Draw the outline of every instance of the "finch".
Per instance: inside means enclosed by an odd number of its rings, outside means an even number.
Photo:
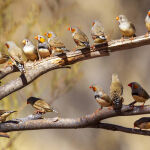
[[[149,35],[150,31],[150,10],[149,10],[145,19],[145,21],[146,27],[148,31],[146,35],[147,37]]]
[[[10,57],[5,54],[0,52],[0,64],[2,64],[8,61],[9,58]]]
[[[142,117],[144,118],[140,118],[140,119],[135,121],[134,123],[134,127],[137,127],[141,129],[150,129],[150,117]]]
[[[27,104],[31,104],[37,111],[36,113],[43,113],[41,114],[48,112],[52,112],[59,113],[55,110],[53,109],[55,108],[53,108],[43,100],[40,98],[33,97],[29,97],[27,100]]]
[[[10,111],[4,110],[0,110],[0,120],[1,122],[5,122],[8,116],[15,112],[18,112],[16,111]]]
[[[94,44],[96,44],[106,42],[107,39],[106,38],[104,33],[104,29],[102,24],[100,24],[102,23],[97,20],[95,20],[92,25],[91,32],[92,39],[94,40]]]
[[[45,38],[44,37],[44,36],[39,35],[34,37],[36,38],[34,39],[38,40],[38,46],[39,58],[43,58],[50,57],[51,53],[51,50],[48,43],[47,43]]]
[[[59,37],[57,37],[55,33],[51,31],[50,31],[46,33],[45,32],[45,36],[49,37],[48,38],[48,42],[50,46],[51,50],[52,48],[52,53],[58,52],[59,53],[64,53],[70,50],[67,50],[64,44]]]
[[[124,101],[122,96],[123,92],[123,86],[119,79],[117,74],[113,74],[112,77],[112,81],[110,87],[110,96],[112,100],[112,105],[115,111],[119,113],[121,112],[122,105],[123,101]]]
[[[134,100],[136,100],[132,103],[135,104],[137,102],[143,102],[143,106],[142,104],[143,107],[145,103],[150,97],[148,93],[147,93],[139,83],[135,82],[132,82],[127,85],[130,87],[131,87],[132,93],[131,93]]]
[[[129,19],[126,18],[126,16],[122,15],[118,16],[117,15],[116,20],[117,20],[119,24],[119,28],[122,34],[122,39],[123,41],[124,37],[131,37],[131,39],[134,39],[132,38],[137,36],[135,34],[136,30],[134,24],[133,24],[127,20]]]
[[[91,85],[93,86],[88,87],[93,90],[94,94],[94,96],[97,102],[101,107],[101,109],[104,107],[108,107],[112,105],[112,103],[111,99],[103,90],[103,89],[96,85]]]
[[[12,41],[7,41],[5,44],[8,49],[8,53],[12,61],[17,67],[21,73],[25,73],[24,64],[23,51]]]
[[[91,48],[90,47],[88,38],[85,33],[84,33],[77,27],[69,27],[68,30],[72,32],[72,36],[74,41],[76,44],[77,49]]]
[[[37,51],[35,47],[31,41],[27,39],[25,39],[21,42],[24,44],[23,51],[28,60],[34,61],[38,59],[38,56]]]

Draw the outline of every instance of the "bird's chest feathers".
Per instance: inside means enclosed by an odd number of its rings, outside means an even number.
[[[34,51],[34,47],[29,46],[25,46],[27,47],[23,47],[25,48],[23,49],[25,53],[33,53]]]
[[[146,99],[137,95],[133,95],[134,100],[138,102],[145,102],[146,100]]]
[[[126,31],[129,30],[130,26],[130,24],[125,22],[126,23],[121,23],[119,26],[122,31]]]

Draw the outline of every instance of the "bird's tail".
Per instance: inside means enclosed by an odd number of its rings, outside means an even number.
[[[134,34],[133,37],[136,37],[136,34]]]
[[[100,35],[99,38],[103,40],[107,40],[105,36],[106,35]]]
[[[18,111],[9,111],[7,112],[12,113],[16,112]]]
[[[16,61],[16,65],[19,70],[23,75],[25,72],[24,64],[22,64]]]
[[[123,102],[123,98],[121,97],[116,96],[115,98],[114,96],[112,103],[113,109],[114,109],[116,113],[121,113],[122,104]]]

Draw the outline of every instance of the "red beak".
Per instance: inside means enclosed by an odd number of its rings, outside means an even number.
[[[92,88],[92,86],[89,86],[89,88]]]
[[[130,83],[129,82],[128,86],[132,87],[132,84]]]

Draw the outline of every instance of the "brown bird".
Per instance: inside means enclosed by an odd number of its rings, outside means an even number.
[[[117,20],[119,24],[119,28],[122,34],[122,42],[124,39],[124,37],[131,37],[131,41],[134,37],[136,37],[135,33],[136,31],[134,24],[133,24],[127,20],[129,19],[126,18],[126,16],[122,15],[118,16],[117,15],[116,20]]]
[[[150,129],[150,117],[143,117],[139,119],[134,122],[134,127],[137,127],[141,129]]]
[[[38,40],[38,45],[39,59],[43,58],[50,57],[51,53],[51,50],[48,43],[47,43],[45,38],[44,37],[44,36],[39,35],[34,37],[36,38],[34,39]]]
[[[24,64],[23,51],[12,41],[7,41],[5,44],[8,49],[8,53],[12,61],[17,67],[21,73],[25,73]]]
[[[122,96],[123,92],[123,86],[119,79],[117,74],[113,74],[112,77],[112,81],[110,87],[110,96],[112,100],[112,105],[115,111],[119,113],[121,112],[122,105],[123,101],[124,101]]]
[[[30,104],[37,110],[36,113],[43,113],[41,114],[48,112],[53,112],[58,113],[58,112],[43,100],[40,98],[33,97],[29,97],[27,100],[27,104]]]
[[[72,36],[74,40],[74,41],[76,44],[77,49],[91,48],[90,47],[88,38],[85,33],[84,33],[77,27],[69,27],[68,30],[72,32]]]
[[[100,24],[102,23],[97,20],[95,20],[92,25],[91,32],[92,39],[94,40],[94,44],[98,44],[101,43],[106,42],[107,39],[106,38],[104,32],[104,28],[102,24]]]
[[[130,87],[131,87],[132,93],[131,93],[133,97],[134,100],[136,100],[132,103],[134,107],[134,105],[137,101],[138,102],[142,102],[143,103],[142,107],[143,107],[145,103],[150,97],[149,95],[143,88],[139,83],[135,82],[132,82],[127,85]]]
[[[31,41],[27,39],[25,39],[21,42],[24,44],[23,51],[28,60],[34,61],[38,59],[38,55],[37,50]]]
[[[0,52],[0,64],[2,64],[8,61],[9,58],[10,57],[5,54]]]
[[[101,107],[101,110],[103,107],[107,107],[112,106],[112,101],[110,97],[103,91],[103,89],[96,85],[93,85],[88,88],[91,88],[93,90],[94,94],[94,96],[97,102]]]
[[[64,44],[59,37],[57,37],[55,33],[51,31],[50,31],[46,33],[45,32],[45,36],[49,37],[48,38],[48,42],[50,46],[51,50],[52,48],[52,53],[56,53],[54,52],[59,53],[64,53],[70,51],[68,50],[67,50]]]
[[[149,36],[150,30],[150,10],[149,10],[145,19],[145,21],[146,27],[148,31],[145,36]]]
[[[18,111],[10,111],[4,110],[0,110],[0,120],[1,122],[5,122],[8,116],[9,116],[13,113]]]

